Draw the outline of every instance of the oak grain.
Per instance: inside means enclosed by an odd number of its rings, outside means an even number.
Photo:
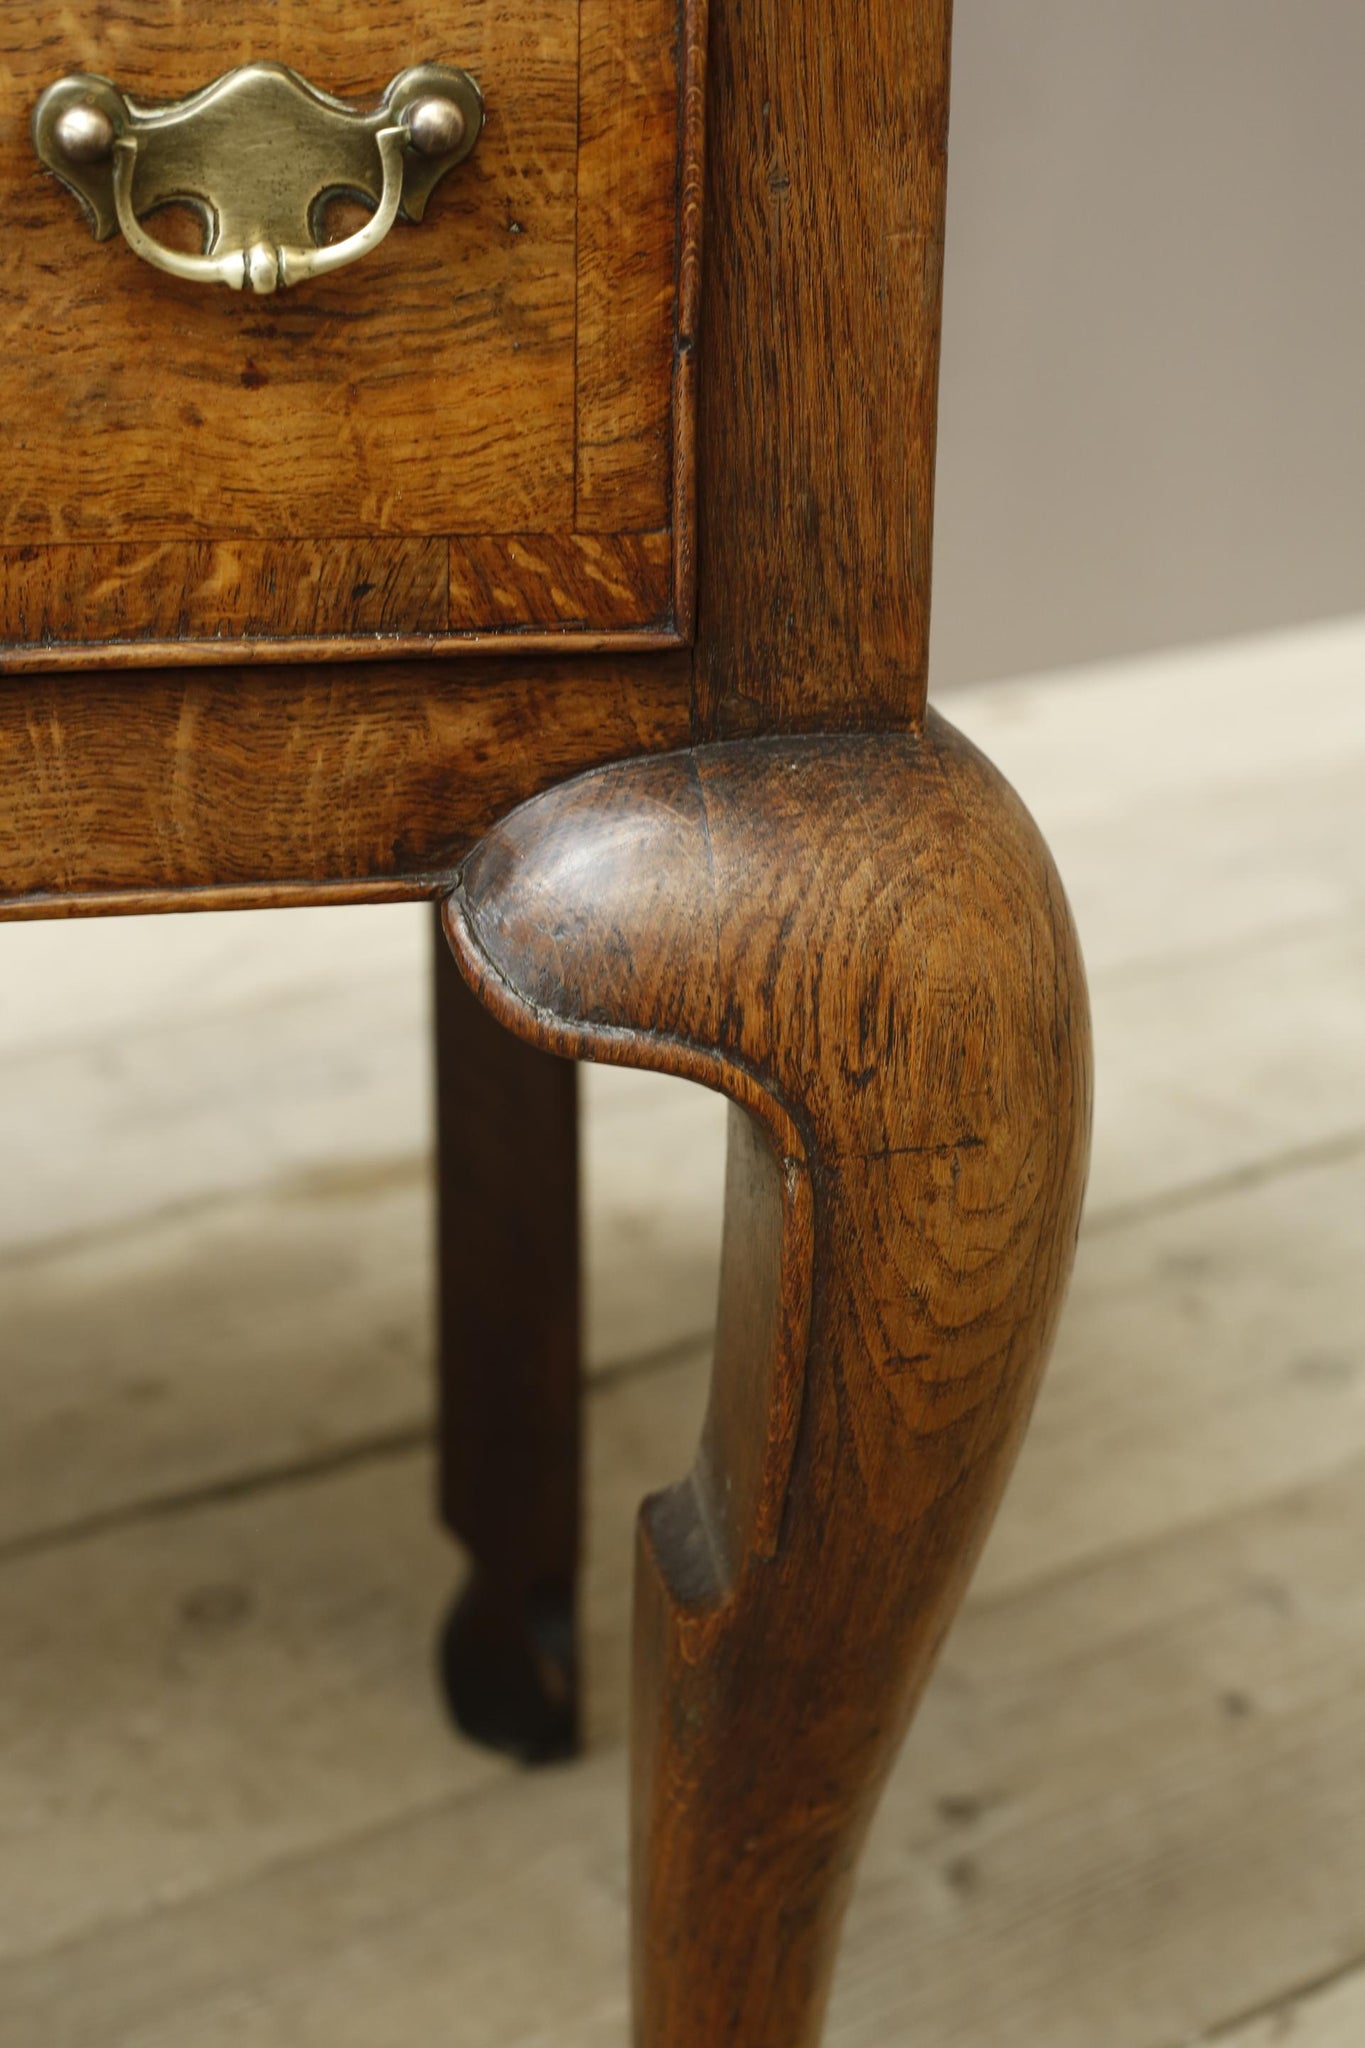
[[[468,0],[450,6],[256,0],[184,10],[102,4],[54,17],[30,0],[0,0],[0,229],[15,258],[0,281],[0,447],[8,489],[0,513],[0,665],[141,667],[182,661],[495,651],[499,637],[557,634],[586,650],[615,635],[623,646],[676,643],[673,550],[687,495],[674,486],[684,420],[675,359],[683,134],[679,55],[703,0],[680,13],[670,0],[585,0],[542,0],[514,11]],[[265,301],[177,281],[137,260],[118,238],[96,244],[73,196],[38,165],[27,136],[29,112],[46,83],[74,69],[104,73],[147,100],[181,95],[249,57],[284,61],[326,89],[363,103],[415,58],[437,53],[472,70],[484,86],[488,120],[472,157],[439,186],[423,225],[401,224],[361,265]],[[468,570],[513,539],[534,544],[537,572],[490,579]],[[186,210],[171,210],[162,233],[183,243]]]
[[[684,656],[566,661],[423,663],[161,672],[131,678],[80,676],[13,679],[0,690],[0,917],[292,901],[389,899],[432,894],[456,857],[509,807],[542,786],[597,762],[682,745],[690,728],[689,676]]]
[[[673,535],[665,528],[651,532],[598,535],[586,532],[545,540],[537,535],[488,536],[450,542],[450,607],[453,618],[479,617],[489,626],[517,630],[525,618],[535,619],[540,625],[598,631],[617,625],[626,628],[652,625],[663,634],[671,625]]]
[[[716,1357],[708,1418],[691,1477],[646,1504],[640,1524],[635,1649],[635,2038],[641,2048],[815,2048],[855,1862],[882,1784],[970,1574],[1026,1426],[1070,1272],[1085,1176],[1090,1114],[1088,1009],[1074,930],[1046,850],[1016,796],[965,741],[936,719],[923,735],[737,742],[598,770],[533,800],[498,826],[469,857],[446,918],[457,961],[490,1011],[534,1045],[576,1057],[651,1068],[715,1086],[733,1101]]]
[[[578,258],[578,396],[575,525],[580,532],[653,529],[668,525],[671,511],[674,323],[676,314],[678,175],[676,126],[641,115],[656,105],[678,103],[680,55],[677,0],[582,0],[580,56],[582,70],[578,168],[580,203]]]
[[[180,9],[113,3],[55,16],[30,0],[6,0],[0,15],[0,221],[8,247],[26,252],[0,285],[7,489],[0,528],[7,543],[427,536],[568,526],[572,517],[577,0],[535,0],[535,34],[519,12],[474,4],[268,0]],[[370,98],[417,55],[435,51],[473,71],[487,91],[487,124],[469,161],[441,183],[422,226],[400,224],[365,263],[268,300],[182,283],[135,259],[119,237],[97,244],[71,195],[37,163],[27,132],[30,109],[49,80],[80,69],[114,77],[133,96],[176,97],[248,58],[281,60],[338,95]]]
[[[0,549],[0,616],[18,641],[43,652],[61,642],[171,642],[192,631],[214,641],[277,639],[446,632],[450,612],[447,544],[437,540],[172,541],[37,545]]]
[[[708,738],[763,732],[913,727],[923,714],[927,667],[948,116],[950,0],[838,0],[793,7],[785,0],[712,0],[707,92],[706,193],[700,340],[697,682],[701,731]]]

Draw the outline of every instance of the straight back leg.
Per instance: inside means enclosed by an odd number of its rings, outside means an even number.
[[[576,1619],[580,1502],[580,1351],[577,1073],[574,1065],[524,1045],[494,1023],[466,988],[437,923],[434,969],[439,1167],[439,1479],[442,1519],[471,1552],[471,1577],[451,1613],[441,1640],[441,1675],[456,1722],[474,1738],[538,1763],[573,1753],[578,1741]]]

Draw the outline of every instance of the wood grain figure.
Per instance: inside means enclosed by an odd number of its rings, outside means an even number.
[[[912,726],[923,712],[926,688],[948,117],[950,0],[829,0],[792,7],[779,0],[712,0],[706,123],[705,281],[700,322],[697,698],[706,736]]]
[[[733,1104],[717,1353],[709,1416],[691,1477],[644,1508],[638,1565],[635,1726],[636,2038],[643,2048],[807,2048],[818,2040],[840,1920],[876,1796],[964,1587],[1024,1431],[1062,1301],[1078,1228],[1091,1110],[1085,987],[1069,913],[1044,847],[1014,794],[965,742],[936,720],[922,736],[745,741],[597,771],[514,812],[473,853],[447,913],[456,959],[491,1012],[533,1044],[570,1055],[654,1068],[722,1088]]]
[[[512,635],[555,634],[564,645],[677,644],[674,559],[690,519],[690,467],[675,460],[686,404],[677,351],[680,199],[701,105],[679,89],[703,0],[531,0],[515,10],[464,0],[453,5],[245,0],[234,11],[162,9],[114,0],[54,20],[31,0],[0,0],[0,226],[16,258],[0,287],[0,426],[7,491],[0,513],[0,666],[22,668],[156,665],[244,658],[343,659],[399,653],[488,653]],[[442,183],[421,226],[401,222],[362,264],[265,300],[173,279],[133,257],[119,236],[97,244],[74,198],[35,159],[28,120],[43,87],[68,72],[96,72],[146,101],[181,97],[249,58],[282,61],[335,95],[366,104],[406,65],[435,53],[472,71],[484,88],[487,122],[471,157]],[[491,546],[504,556],[496,586],[465,569]],[[509,539],[537,560],[530,576],[510,574]],[[154,232],[180,245],[188,216],[183,208]]]
[[[599,761],[684,745],[691,729],[690,678],[685,656],[644,657],[258,668],[14,679],[0,686],[0,916],[39,916],[328,900],[396,900],[437,894],[459,856],[507,809],[545,785]]]

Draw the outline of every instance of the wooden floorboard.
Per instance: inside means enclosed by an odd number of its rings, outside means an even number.
[[[1270,2009],[1243,2022],[1235,2022],[1193,2044],[1191,2048],[1287,2048],[1357,2048],[1365,2038],[1365,1970],[1353,1970],[1293,1997],[1275,2001]]]
[[[433,1298],[430,1173],[426,1159],[345,1159],[282,1180],[0,1259],[0,1413],[0,1555],[145,1505],[330,1463],[431,1429]],[[591,1124],[587,1145],[590,1237],[587,1284],[589,1363],[595,1375],[630,1371],[708,1336],[714,1310],[723,1160],[723,1105],[676,1085],[634,1118],[629,1093]]]
[[[1365,1531],[1365,1463],[1331,1479],[966,1614],[888,1795],[852,1915],[830,2038],[835,2048],[874,2048],[897,2041],[1160,2048],[1365,1952],[1365,1593],[1358,1562]],[[624,1914],[624,1780],[614,1743],[583,1766],[536,1781],[506,1779],[315,1847],[282,1851],[197,1896],[163,1899],[0,1967],[0,2039],[7,2047],[247,2039],[260,2048],[448,2037],[461,2042],[619,2042]]]
[[[109,1530],[13,1560],[0,1573],[0,1638],[25,1654],[0,1696],[0,1813],[30,1812],[23,1852],[0,1860],[0,1942],[21,1948],[119,1919],[131,1901],[219,1884],[288,1853],[333,1842],[480,1782],[477,1754],[447,1740],[428,1683],[429,1628],[449,1585],[454,1561],[429,1521],[429,1458],[414,1451]],[[983,1563],[971,1604],[989,1615],[1037,1588],[1162,1541],[1174,1555],[1179,1534],[1354,1467],[1365,1445],[1365,1294],[1355,1277],[1353,1222],[1365,1209],[1365,1159],[1297,1176],[1088,1240],[1064,1334],[1017,1479]],[[593,1743],[614,1749],[624,1736],[630,1520],[638,1495],[684,1469],[705,1395],[702,1348],[670,1365],[610,1381],[593,1400],[589,1662]],[[342,1346],[349,1306],[343,1297],[316,1319]],[[315,1746],[311,1769],[298,1773],[297,1743]],[[380,1765],[389,1731],[403,1768]],[[508,1795],[535,1799],[538,1787],[517,1781]]]
[[[973,1598],[996,1597],[1108,1553],[1160,1538],[1338,1469],[1365,1449],[1365,1289],[1359,1268],[1365,1233],[1365,1152],[1346,1162],[1277,1176],[1255,1187],[1083,1238],[1067,1315],[1021,1461],[975,1581]]]

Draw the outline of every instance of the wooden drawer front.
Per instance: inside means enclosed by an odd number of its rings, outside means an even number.
[[[695,46],[673,0],[138,0],[97,0],[57,10],[35,0],[0,0],[0,386],[4,489],[0,512],[0,663],[11,668],[456,650],[516,643],[657,645],[687,636],[689,607],[677,566],[686,519],[688,307],[680,302],[682,187],[695,187],[686,53]],[[287,63],[324,90],[369,104],[405,65],[433,58],[469,68],[486,95],[486,125],[474,154],[438,186],[424,224],[397,223],[381,246],[352,267],[264,298],[176,280],[139,260],[119,236],[97,244],[73,196],[37,164],[28,130],[40,90],[68,71],[103,73],[136,99],[175,98],[256,57]]]

